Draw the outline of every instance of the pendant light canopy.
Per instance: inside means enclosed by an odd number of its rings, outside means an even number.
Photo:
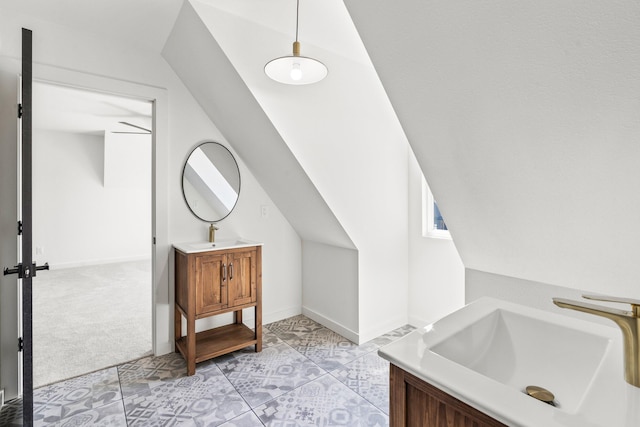
[[[325,78],[328,73],[327,67],[321,62],[312,58],[306,57],[300,55],[300,43],[298,39],[299,0],[297,0],[296,19],[296,38],[293,44],[293,55],[277,58],[272,60],[265,65],[264,70],[267,76],[276,81],[281,83],[293,85],[302,85],[315,83]]]

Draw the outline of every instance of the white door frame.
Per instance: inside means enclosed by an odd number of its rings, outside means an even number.
[[[168,214],[169,201],[168,180],[169,149],[168,122],[169,110],[167,89],[138,83],[46,65],[33,63],[33,79],[44,82],[139,99],[152,102],[153,108],[152,161],[152,236],[155,240],[152,250],[152,345],[154,355],[163,355],[173,351],[173,321],[170,301],[173,293],[169,285],[170,254]],[[12,398],[21,386],[18,368],[18,351],[2,351],[1,362],[4,386],[9,393],[5,398]],[[13,315],[3,318],[3,331],[15,331],[17,341],[18,317]],[[3,306],[13,303],[5,300]]]
[[[37,81],[96,92],[100,92],[152,102],[153,108],[152,161],[152,237],[155,242],[152,247],[152,347],[154,355],[161,355],[173,351],[173,342],[171,320],[169,278],[169,262],[170,246],[168,236],[168,112],[168,98],[166,89],[132,82],[39,64],[33,64],[33,80]]]

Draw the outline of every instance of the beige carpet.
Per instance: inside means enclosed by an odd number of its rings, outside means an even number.
[[[151,261],[137,261],[39,272],[33,282],[33,298],[34,386],[38,387],[72,377],[143,357],[152,353]]]

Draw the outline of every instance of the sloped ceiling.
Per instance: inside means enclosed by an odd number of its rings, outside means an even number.
[[[253,96],[193,8],[185,2],[166,45],[163,50],[163,55],[209,114],[264,187],[269,189],[269,194],[299,234],[304,238],[353,249],[353,244],[313,184]],[[203,72],[211,69],[211,73]]]
[[[295,158],[358,247],[362,248],[372,240],[377,247],[381,239],[395,240],[406,235],[407,152],[408,144],[401,127],[342,1],[338,0],[306,0],[300,2],[300,37],[302,53],[324,61],[330,71],[328,77],[317,84],[304,86],[290,86],[274,82],[265,75],[263,67],[270,59],[290,54],[295,32],[295,0],[275,0],[267,2],[260,0],[191,0],[184,6],[193,8],[252,95]],[[220,101],[211,81],[218,72],[215,63],[210,73],[194,72],[194,76],[178,73],[197,99],[211,97]],[[260,132],[256,130],[254,138],[243,143],[268,147],[267,141],[260,142]],[[213,119],[231,134],[229,120]],[[183,67],[164,54],[175,69]],[[379,227],[385,221],[394,225],[390,227]],[[176,47],[171,35],[167,44]],[[246,120],[248,127],[256,126],[250,120]],[[209,51],[201,51],[200,56],[210,55]],[[187,50],[184,41],[178,49]],[[279,159],[271,155],[275,166]],[[231,144],[241,143],[237,137]],[[224,79],[232,79],[230,72]],[[182,25],[179,17],[176,26]],[[196,77],[200,83],[194,84]]]
[[[640,2],[628,0],[610,2],[545,0],[533,2],[454,0],[430,1],[344,0],[450,228],[466,268],[582,289],[640,297],[640,191],[640,25]]]

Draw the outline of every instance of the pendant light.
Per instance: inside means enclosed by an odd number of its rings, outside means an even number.
[[[281,57],[272,60],[265,65],[264,70],[267,76],[276,81],[281,83],[293,85],[302,85],[315,83],[325,78],[328,73],[327,67],[320,61],[300,55],[300,43],[298,39],[299,0],[297,0],[296,19],[296,38],[293,44],[293,55]]]

